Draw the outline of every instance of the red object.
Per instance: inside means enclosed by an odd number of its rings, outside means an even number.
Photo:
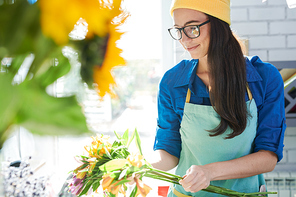
[[[169,186],[158,186],[158,196],[167,197]]]

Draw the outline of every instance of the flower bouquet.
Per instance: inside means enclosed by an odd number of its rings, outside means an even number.
[[[92,143],[84,148],[89,155],[77,156],[78,160],[81,164],[81,165],[72,171],[72,179],[70,179],[68,184],[70,193],[80,196],[87,194],[96,193],[101,189],[105,197],[116,197],[120,192],[126,197],[127,183],[133,181],[136,183],[129,195],[131,197],[135,197],[140,195],[144,197],[150,192],[151,188],[142,181],[142,177],[147,177],[168,182],[175,184],[178,184],[182,177],[153,168],[144,158],[141,148],[141,140],[136,129],[130,137],[128,130],[121,136],[115,132],[114,132],[118,140],[115,140],[112,144],[109,140],[109,137],[102,135],[97,135],[96,137],[92,137]],[[276,192],[267,192],[245,193],[238,192],[224,188],[211,185],[203,191],[221,194],[227,196],[248,196],[252,197],[267,194],[276,194]],[[130,153],[128,148],[134,138],[139,153]]]

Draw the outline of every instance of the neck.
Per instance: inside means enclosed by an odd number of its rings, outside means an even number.
[[[197,71],[197,74],[209,73],[209,69],[207,60],[207,56],[204,57],[200,59],[199,59]]]

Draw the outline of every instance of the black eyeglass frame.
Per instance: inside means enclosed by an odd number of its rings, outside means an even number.
[[[200,27],[210,22],[210,20],[208,20],[203,23],[199,25],[190,25],[180,28],[175,28],[177,27],[170,28],[168,29],[169,33],[174,40],[178,40],[182,39],[182,31],[183,31],[185,35],[189,38],[194,39],[200,36]],[[198,31],[198,35],[193,37],[188,36],[184,30],[184,29],[188,27],[193,27],[191,26],[196,27],[197,27]],[[178,29],[180,32],[180,38],[178,39],[174,38],[171,33],[172,28],[173,29]]]

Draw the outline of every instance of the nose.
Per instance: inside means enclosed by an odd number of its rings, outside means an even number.
[[[187,37],[187,36],[184,32],[184,30],[182,30],[181,33],[182,33],[182,37],[179,41],[182,43],[183,43],[193,40],[191,38]]]

